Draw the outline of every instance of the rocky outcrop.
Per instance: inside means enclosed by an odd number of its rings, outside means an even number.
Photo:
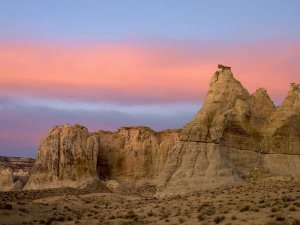
[[[90,133],[85,127],[78,125],[73,126],[67,125],[54,127],[40,143],[38,156],[33,170],[33,174],[30,178],[25,188],[32,189],[63,187],[82,187],[92,182],[103,180],[116,180],[117,182],[138,181],[153,182],[157,177],[164,165],[168,152],[175,144],[178,140],[179,135],[177,130],[167,130],[159,132],[155,132],[147,127],[122,127],[117,132],[101,131]]]
[[[75,187],[88,184],[90,182],[98,178],[97,173],[97,168],[98,148],[99,144],[97,135],[92,134],[88,132],[87,128],[79,125],[71,126],[66,125],[62,126],[57,126],[53,127],[45,138],[40,142],[38,155],[37,156],[36,162],[33,168],[33,173],[25,187],[27,189],[48,188],[67,187]]]
[[[121,183],[133,183],[137,182],[157,185],[159,195],[179,194],[241,182],[254,177],[267,176],[291,176],[300,177],[300,85],[292,84],[287,97],[279,107],[275,106],[265,89],[261,88],[251,95],[233,75],[230,67],[219,65],[209,84],[209,90],[202,108],[191,121],[180,130],[168,130],[156,132],[147,127],[122,127],[117,132],[101,131],[90,133],[86,128],[79,125],[72,126],[68,125],[54,127],[40,143],[38,156],[29,180],[26,185],[27,189],[58,187],[77,187],[84,186],[91,182],[98,182],[105,181],[106,186],[112,189],[118,189]]]
[[[31,172],[33,166],[35,162],[35,159],[22,157],[8,157],[0,156],[0,166],[3,167],[9,168],[13,170],[14,171],[20,170],[21,169],[26,171]]]
[[[276,108],[265,90],[259,88],[252,96],[233,76],[230,67],[219,65],[219,70],[213,76],[203,107],[197,114],[194,119],[183,128],[180,136],[180,140],[170,153],[164,169],[160,175],[158,181],[159,191],[163,194],[177,194],[239,182],[254,173],[266,173],[270,175],[300,175],[300,116],[299,85],[292,84],[288,95],[280,107]]]
[[[12,157],[6,157],[0,156],[0,191],[6,191],[22,189],[23,187],[26,183],[28,179],[35,161],[35,160],[30,158]]]

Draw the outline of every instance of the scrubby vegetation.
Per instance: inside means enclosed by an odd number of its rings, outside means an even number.
[[[0,224],[60,224],[64,223],[77,224],[125,225],[164,224],[183,224],[192,225],[201,224],[206,225],[213,224],[236,225],[244,224],[271,225],[300,225],[300,185],[295,181],[271,181],[259,181],[239,186],[225,187],[212,190],[208,190],[181,196],[171,196],[162,198],[139,195],[140,194],[116,193],[112,193],[102,190],[92,189],[88,190],[72,189],[64,189],[32,191],[0,192]]]

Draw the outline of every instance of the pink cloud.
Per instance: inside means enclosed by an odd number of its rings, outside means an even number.
[[[300,43],[279,41],[244,43],[175,43],[140,44],[128,43],[63,45],[59,44],[13,43],[0,42],[0,96],[4,97],[17,96],[32,96],[40,98],[46,98],[75,99],[79,101],[101,101],[133,103],[197,102],[201,103],[207,91],[209,80],[216,69],[219,63],[231,66],[236,78],[251,92],[260,87],[265,87],[277,103],[284,98],[288,91],[290,82],[300,83],[300,76],[298,71],[300,55]],[[142,117],[146,112],[139,118],[132,118],[125,114],[107,112],[88,114],[52,111],[38,108],[31,109],[19,107],[9,107],[4,104],[0,118],[1,125],[0,130],[0,153],[14,145],[18,148],[22,146],[37,146],[38,142],[51,126],[55,124],[79,122],[87,125],[94,129],[111,129],[126,124],[143,125],[147,119]],[[154,118],[147,120],[147,125],[162,128],[167,117]],[[183,125],[191,114],[171,118],[166,127],[180,120]]]
[[[0,94],[5,95],[30,95],[48,98],[68,98],[93,101],[140,102],[199,101],[207,91],[209,81],[219,62],[231,66],[236,78],[240,80],[251,93],[261,86],[267,88],[273,99],[282,99],[286,94],[291,82],[300,82],[300,77],[297,73],[298,61],[300,54],[300,43],[296,42],[285,43],[278,41],[268,42],[219,44],[215,43],[202,44],[194,43],[180,43],[144,45],[128,43],[102,44],[82,44],[65,46],[57,44],[40,44],[20,43],[16,44],[0,43]]]

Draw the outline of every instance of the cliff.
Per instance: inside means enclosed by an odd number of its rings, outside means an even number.
[[[168,130],[156,132],[147,127],[122,127],[117,132],[101,131],[90,133],[85,127],[78,125],[73,126],[67,125],[62,126],[55,126],[40,143],[37,159],[33,169],[33,174],[30,178],[25,188],[30,189],[65,187],[81,187],[85,186],[89,183],[97,181],[115,180],[119,182],[134,181],[143,180],[151,183],[156,180],[165,163],[168,152],[177,142],[179,137],[178,130]]]

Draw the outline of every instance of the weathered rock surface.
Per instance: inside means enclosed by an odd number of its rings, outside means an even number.
[[[214,75],[210,83],[210,87],[203,106],[192,121],[187,124],[182,130],[180,140],[170,153],[165,166],[158,180],[158,188],[161,194],[177,194],[239,182],[254,173],[266,173],[270,175],[300,175],[300,110],[299,85],[292,84],[288,95],[280,107],[276,108],[265,89],[258,89],[252,96],[233,76],[230,67],[219,65],[219,70]]]
[[[6,157],[0,156],[0,191],[4,191],[17,190],[23,188],[27,181],[31,172],[31,170],[34,164],[35,160],[30,158],[12,157]]]
[[[101,180],[115,180],[119,182],[138,181],[152,182],[157,178],[159,173],[163,168],[168,152],[175,144],[178,141],[179,135],[177,130],[167,130],[159,132],[155,132],[147,127],[124,127],[115,132],[101,131],[90,133],[85,127],[78,125],[73,126],[67,125],[54,127],[44,139],[40,143],[38,156],[33,170],[33,174],[30,178],[25,188],[30,189],[65,187],[77,187],[84,186],[89,183]]]
[[[85,127],[78,125],[73,126],[66,125],[62,126],[56,126],[50,130],[48,134],[40,143],[36,162],[33,168],[33,174],[29,179],[24,189],[48,188],[65,187],[75,187],[83,185],[83,186],[98,178],[97,173],[98,143],[98,139],[97,135],[91,134],[88,131]]]
[[[277,109],[268,119],[264,127],[265,139],[263,145],[263,150],[268,153],[276,153],[296,155],[300,155],[300,85],[292,83],[289,91],[287,96],[281,105]]]
[[[99,161],[99,173],[101,178],[107,178],[119,180],[134,180],[146,178],[147,179],[156,179],[160,171],[163,169],[169,150],[173,148],[177,141],[179,136],[177,130],[167,130],[159,132],[155,132],[147,127],[123,127],[116,132],[106,132],[100,131],[98,134],[100,142]]]

